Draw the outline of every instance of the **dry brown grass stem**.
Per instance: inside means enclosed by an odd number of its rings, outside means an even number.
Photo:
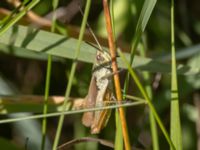
[[[118,67],[116,59],[116,48],[112,31],[112,27],[110,13],[107,0],[103,0],[103,4],[105,17],[106,21],[106,25],[108,36],[108,40],[109,48],[112,60],[112,66],[113,72],[117,72],[118,71]],[[129,141],[129,137],[128,133],[126,120],[124,110],[123,108],[119,108],[120,119],[122,124],[122,130],[124,139],[125,149],[127,150],[131,150],[130,142]],[[119,76],[120,75],[116,74],[114,76],[114,81],[116,93],[117,100],[120,102],[122,100],[121,87],[120,83]]]

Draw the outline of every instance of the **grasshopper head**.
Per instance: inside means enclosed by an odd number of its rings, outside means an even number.
[[[97,66],[108,63],[111,61],[111,58],[108,52],[106,51],[97,51],[96,58],[96,64]]]

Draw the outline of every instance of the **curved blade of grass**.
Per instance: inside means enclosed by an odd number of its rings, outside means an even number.
[[[145,1],[142,8],[139,18],[138,22],[137,22],[135,34],[132,42],[131,48],[130,61],[129,61],[131,65],[134,64],[135,62],[133,63],[134,57],[135,59],[135,54],[139,41],[141,38],[142,34],[144,31],[146,27],[148,21],[151,15],[153,9],[156,3],[156,0],[145,0]],[[123,90],[126,93],[128,90],[128,85],[130,77],[130,75],[128,71],[126,78]]]
[[[171,0],[171,44],[172,62],[171,60],[172,70],[171,87],[171,104],[170,121],[170,135],[176,149],[178,150],[182,150],[182,144],[181,127],[180,119],[179,104],[178,87],[176,64],[175,44],[174,27],[174,0]],[[171,146],[170,149],[173,149]]]
[[[148,105],[152,112],[156,120],[164,135],[166,139],[169,144],[173,149],[174,150],[175,150],[175,148],[167,132],[167,131],[164,126],[159,116],[156,111],[156,110],[147,94],[144,88],[140,82],[139,79],[136,74],[131,67],[128,62],[123,53],[119,50],[118,51],[118,52],[120,56],[123,60],[126,65],[127,65],[128,69],[129,72],[131,76],[135,82],[138,88],[143,96],[146,100],[148,104]]]
[[[75,60],[72,65],[70,74],[65,95],[65,100],[63,106],[63,111],[66,110],[67,104],[68,98],[69,100],[69,95],[71,90],[73,78],[75,73],[75,68],[76,70],[77,63],[76,59],[78,58],[80,51],[81,45],[81,41],[82,41],[86,26],[87,22],[87,18],[89,13],[91,2],[91,0],[87,0],[84,14],[82,23],[80,32],[79,37],[78,44],[77,42],[75,53]],[[60,136],[60,134],[61,132],[64,119],[64,114],[63,114],[61,115],[60,116],[58,126],[54,142],[53,146],[53,150],[56,150],[57,148]]]
[[[151,15],[157,1],[158,0],[145,0],[144,4],[143,5],[142,10],[140,14],[139,19],[137,23],[135,35],[132,44],[133,42],[131,50],[131,61],[130,61],[132,65],[134,55],[139,41],[141,38],[141,36],[145,29]]]
[[[141,39],[142,34],[144,31],[151,15],[157,1],[158,0],[145,0],[145,1],[142,8],[139,18],[138,22],[137,23],[136,29],[134,37],[131,48],[131,53],[130,64],[134,63],[133,62],[133,60],[135,53],[137,47],[140,39]]]
[[[113,149],[114,148],[114,144],[112,142],[102,139],[91,137],[84,137],[80,138],[77,138],[67,142],[63,144],[58,147],[58,150],[67,149],[71,149],[69,148],[76,144],[78,144],[82,142],[96,142],[100,144],[108,147]]]
[[[142,8],[139,18],[138,22],[137,23],[135,34],[132,42],[131,50],[130,61],[129,61],[132,66],[133,62],[136,50],[140,39],[141,39],[142,33],[143,33],[145,29],[149,19],[151,15],[157,1],[158,0],[145,0],[145,1]],[[128,85],[130,76],[128,72],[126,78],[126,80],[124,86],[124,91],[126,92],[128,89]]]
[[[22,10],[11,19],[6,23],[1,26],[0,31],[0,35],[1,35],[5,32],[18,21],[24,16],[27,12],[28,11],[34,7],[34,6],[40,2],[40,0],[32,0],[28,5],[23,8],[23,10]]]

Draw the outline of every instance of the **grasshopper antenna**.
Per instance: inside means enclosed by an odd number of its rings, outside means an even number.
[[[102,51],[103,53],[103,48],[102,47],[98,41],[98,40],[93,31],[92,30],[92,29],[89,24],[90,23],[86,22],[87,27],[89,31],[92,35],[94,39],[98,46],[97,48],[95,45],[88,42],[85,42],[92,46],[98,49],[99,46],[99,51]],[[80,6],[79,5],[79,10],[80,10],[82,17],[84,14]],[[119,57],[118,52],[116,56],[117,57]]]
[[[98,41],[98,40],[93,31],[92,30],[92,29],[88,23],[87,21],[86,24],[89,31],[92,35],[100,50],[101,51],[103,51],[103,49]],[[84,16],[84,14],[80,6],[79,5],[79,9],[80,11],[82,16]],[[90,45],[91,45],[91,44],[90,43]]]

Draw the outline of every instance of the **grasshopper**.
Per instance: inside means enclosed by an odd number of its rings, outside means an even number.
[[[111,58],[108,52],[103,50],[100,45],[96,38],[91,30],[91,28],[89,28],[95,40],[99,46],[99,50],[97,51],[93,68],[92,75],[89,88],[88,93],[85,99],[84,107],[88,108],[95,107],[102,107],[107,105],[109,105],[105,103],[108,102],[113,98],[113,89],[112,78],[105,77],[107,76],[111,74],[112,74],[111,62]],[[98,134],[101,130],[101,129],[105,127],[109,119],[111,112],[111,110],[107,109],[105,110],[98,111],[92,112],[85,112],[83,115],[82,119],[82,123],[86,126],[91,128],[91,133],[94,134]]]

